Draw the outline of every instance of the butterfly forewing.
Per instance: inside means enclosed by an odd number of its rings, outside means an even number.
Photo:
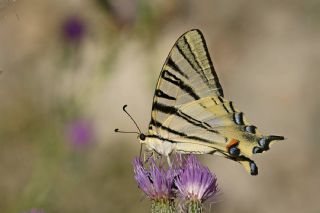
[[[174,109],[170,107],[178,107],[182,105],[202,98],[214,94],[222,96],[223,92],[210,58],[205,41],[202,34],[199,30],[190,30],[179,38],[171,50],[162,69],[157,85],[153,101],[152,118],[150,126],[154,131],[156,129],[154,124],[158,122],[162,123],[170,115],[166,112]]]

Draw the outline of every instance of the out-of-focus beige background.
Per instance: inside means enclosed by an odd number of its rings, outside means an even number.
[[[319,168],[320,128],[319,122],[320,94],[320,2],[315,0],[253,1],[244,0],[186,1],[108,0],[84,1],[0,0],[0,114],[0,211],[7,213],[23,212],[34,208],[43,209],[46,213],[57,212],[149,212],[149,203],[138,189],[133,177],[131,161],[139,153],[139,145],[134,135],[115,134],[113,130],[118,127],[124,130],[134,130],[134,126],[121,110],[124,103],[145,131],[149,120],[153,91],[163,62],[175,40],[184,32],[193,28],[202,29],[227,99],[234,101],[237,107],[245,112],[250,122],[258,126],[263,133],[283,135],[287,138],[286,142],[275,144],[269,152],[254,157],[259,169],[259,176],[251,177],[237,163],[215,156],[204,156],[200,159],[216,174],[224,195],[220,204],[213,204],[213,212],[319,212],[320,172]],[[66,31],[66,24],[76,24],[76,34]]]

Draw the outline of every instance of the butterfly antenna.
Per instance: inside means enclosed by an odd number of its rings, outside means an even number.
[[[129,131],[120,131],[118,128],[114,130],[115,132],[120,133],[130,133],[141,134],[139,132]]]
[[[133,118],[126,110],[127,105],[124,105],[123,107],[123,111],[127,114],[134,123],[137,128],[138,129],[140,134],[142,133],[139,127],[136,122]]]

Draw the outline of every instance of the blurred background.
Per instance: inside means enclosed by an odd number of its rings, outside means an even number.
[[[253,157],[260,169],[257,177],[249,176],[239,164],[216,156],[201,156],[202,161],[215,172],[224,195],[221,202],[212,206],[214,212],[319,212],[320,144],[320,94],[319,78],[320,54],[320,2],[315,0],[252,1],[244,0],[233,1],[229,0],[178,1],[166,0],[88,0],[84,1],[0,0],[0,119],[0,211],[7,213],[24,212],[33,208],[43,209],[46,213],[57,212],[79,213],[96,212],[149,212],[149,202],[138,189],[133,177],[132,159],[139,154],[139,145],[135,136],[115,134],[113,129],[134,130],[134,126],[122,111],[122,106],[128,103],[128,109],[146,132],[149,120],[152,98],[157,77],[168,53],[177,38],[184,32],[193,28],[202,29],[227,99],[234,101],[237,108],[245,112],[249,121],[257,126],[263,133],[283,135],[287,138],[286,142],[275,144],[269,152]]]

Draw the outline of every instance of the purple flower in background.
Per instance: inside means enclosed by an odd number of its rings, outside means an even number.
[[[173,187],[174,171],[171,169],[166,170],[157,166],[154,160],[152,158],[150,161],[149,169],[146,169],[142,164],[139,158],[135,158],[133,163],[134,167],[134,175],[140,189],[152,200],[166,200],[174,198],[173,190],[172,185]]]
[[[86,120],[76,120],[74,121],[68,125],[67,131],[67,135],[68,139],[74,146],[79,147],[83,147],[87,145],[93,141],[93,131],[92,126],[90,122]]]
[[[36,209],[32,209],[29,211],[24,213],[45,213],[44,210]]]
[[[80,41],[83,37],[85,33],[86,27],[85,29],[85,25],[82,19],[76,16],[72,16],[68,18],[67,18],[63,24],[63,34],[64,38],[68,41],[75,42]]]
[[[178,177],[175,181],[175,184],[178,190],[178,196],[184,200],[189,201],[196,201],[202,203],[210,198],[214,198],[219,191],[217,184],[217,180],[214,174],[212,174],[208,168],[201,165],[200,163],[194,155],[190,155],[186,160],[185,164],[182,169]]]

